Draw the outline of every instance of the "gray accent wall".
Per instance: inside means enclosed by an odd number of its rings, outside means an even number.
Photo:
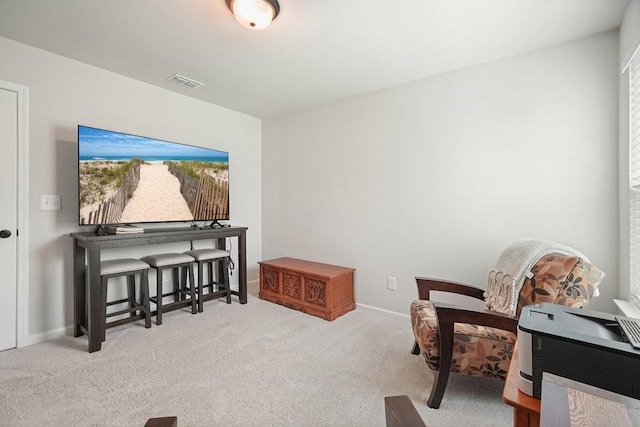
[[[415,275],[447,278],[485,287],[487,274],[503,249],[514,240],[532,238],[554,240],[577,248],[607,274],[599,297],[590,304],[591,309],[614,310],[612,299],[618,294],[618,165],[618,31],[614,31],[468,68],[263,121],[262,253],[265,258],[290,256],[356,268],[355,302],[408,315],[409,303],[417,297]],[[387,290],[387,276],[397,277],[397,291]]]

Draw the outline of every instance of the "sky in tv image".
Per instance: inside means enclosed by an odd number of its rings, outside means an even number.
[[[228,153],[221,151],[165,141],[83,126],[78,126],[79,160],[85,161],[98,160],[130,160],[134,158],[138,158],[149,161],[158,160],[191,160],[228,162]]]

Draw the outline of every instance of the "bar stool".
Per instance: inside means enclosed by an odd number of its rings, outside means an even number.
[[[186,254],[178,253],[167,253],[143,257],[141,260],[147,263],[152,268],[156,270],[157,293],[155,297],[150,297],[150,300],[155,303],[157,308],[156,317],[156,325],[162,325],[162,312],[167,312],[191,305],[192,314],[196,314],[196,299],[194,281],[194,273],[193,266],[194,258]],[[173,274],[173,291],[168,293],[163,293],[163,270],[170,269]],[[162,299],[169,296],[174,296],[174,302],[164,305]],[[189,280],[190,286],[187,286],[187,270],[189,274]]]
[[[132,322],[144,318],[145,320],[145,328],[151,328],[151,315],[149,295],[148,276],[149,264],[137,259],[130,258],[104,261],[100,264],[101,283],[103,314],[104,312],[102,340],[104,342],[106,338],[106,329],[112,327],[122,324]],[[108,279],[123,276],[127,277],[127,298],[107,302],[107,295]],[[129,302],[129,308],[107,313],[107,307],[113,305],[126,303]],[[140,275],[140,302],[136,301],[135,283],[136,275]],[[130,313],[130,317],[108,322],[107,318],[121,315]]]
[[[198,312],[203,312],[203,302],[225,296],[227,305],[231,303],[231,295],[229,283],[229,255],[226,251],[218,249],[199,249],[185,252],[185,254],[191,256],[195,261],[198,267],[198,282],[197,286],[198,308]],[[222,282],[218,276],[218,281],[213,281],[214,264],[222,263],[221,267],[223,272]],[[204,284],[204,266],[208,265],[208,283]],[[209,293],[204,296],[203,291],[205,286],[209,288]],[[218,285],[218,291],[214,292],[213,285]]]

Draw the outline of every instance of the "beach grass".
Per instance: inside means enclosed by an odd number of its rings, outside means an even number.
[[[121,187],[124,183],[125,177],[129,171],[137,165],[144,163],[141,159],[136,158],[129,161],[102,161],[82,162],[80,165],[80,177],[82,184],[80,190],[80,206],[91,204],[103,201],[106,197]]]
[[[195,179],[199,179],[203,173],[206,173],[216,177],[228,171],[228,162],[215,162],[193,161],[181,161],[179,162],[168,162],[188,176]]]

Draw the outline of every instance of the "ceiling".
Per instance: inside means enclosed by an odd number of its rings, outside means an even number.
[[[253,32],[237,24],[223,0],[0,0],[0,36],[30,45],[198,99],[261,118],[266,118],[493,60],[577,39],[618,28],[629,0],[279,0],[281,13],[269,28]],[[166,80],[177,73],[203,83],[203,87],[191,89]]]

